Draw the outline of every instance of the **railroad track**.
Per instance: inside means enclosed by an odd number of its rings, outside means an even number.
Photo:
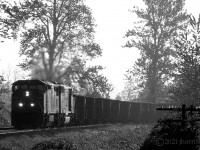
[[[13,128],[15,127],[0,127],[0,131],[5,130],[15,129]]]
[[[60,132],[65,132],[76,131],[80,131],[84,129],[95,129],[104,127],[114,125],[112,124],[100,124],[96,125],[92,125],[76,126],[72,126],[57,128],[53,128],[37,129],[32,129],[20,130],[12,129],[4,130],[0,130],[0,139],[1,139],[12,136],[19,136],[23,134],[30,135],[41,133],[42,134],[52,134]]]

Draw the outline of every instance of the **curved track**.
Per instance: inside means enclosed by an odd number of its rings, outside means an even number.
[[[30,134],[40,133],[44,134],[49,133],[47,134],[51,133],[62,132],[79,131],[83,129],[95,129],[108,126],[113,125],[114,124],[100,124],[96,125],[92,125],[76,126],[71,126],[59,128],[53,128],[37,129],[32,129],[20,130],[12,129],[4,130],[0,130],[0,139],[12,136],[19,136],[23,134],[32,135]]]

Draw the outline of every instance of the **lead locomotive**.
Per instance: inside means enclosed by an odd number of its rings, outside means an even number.
[[[11,120],[12,125],[16,128],[33,128],[51,126],[55,125],[62,126],[66,124],[70,121],[70,116],[73,112],[72,95],[72,89],[64,85],[49,82],[45,82],[40,80],[20,80],[13,83],[12,89]]]

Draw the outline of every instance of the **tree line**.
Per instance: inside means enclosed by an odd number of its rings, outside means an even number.
[[[200,53],[199,49],[200,43],[199,33],[200,16],[197,20],[184,9],[185,4],[185,0],[142,0],[145,4],[145,8],[134,7],[131,12],[137,15],[139,21],[134,24],[133,28],[128,30],[125,35],[127,42],[124,46],[129,48],[136,47],[140,52],[140,56],[132,67],[125,73],[127,84],[123,92],[119,95],[122,99],[127,100],[147,101],[156,103],[161,102],[174,102],[190,104],[199,103],[200,97],[200,90],[199,92],[200,84],[199,80],[200,78],[200,60],[199,62]]]
[[[20,55],[25,57],[24,61],[19,64],[20,67],[31,72],[31,77],[44,80],[60,82],[74,87],[75,91],[89,96],[104,97],[108,97],[113,88],[111,84],[108,82],[107,78],[99,73],[104,68],[101,66],[87,66],[86,62],[101,56],[102,50],[99,44],[95,43],[94,34],[96,25],[90,8],[84,4],[84,0],[25,0],[18,2],[11,2],[7,0],[1,0],[0,9],[1,16],[0,19],[0,36],[4,38],[11,38],[20,40]],[[194,103],[199,101],[199,24],[199,17],[197,20],[184,10],[185,0],[143,0],[146,8],[141,8],[134,6],[131,12],[139,18],[133,25],[133,28],[128,30],[125,35],[127,42],[123,47],[136,48],[140,51],[140,56],[132,67],[126,72],[125,76],[127,82],[123,91],[118,96],[119,99],[145,101],[157,103],[158,102],[175,102]]]
[[[19,2],[15,1],[13,2],[5,0],[6,1],[1,1],[0,8],[1,13],[0,22],[1,30],[0,28],[1,37],[17,39],[20,41],[20,50],[19,52],[20,56],[25,56],[23,62],[19,64],[20,67],[31,72],[31,78],[41,79],[45,81],[54,81],[74,87],[74,90],[79,93],[81,92],[88,96],[92,96],[109,97],[109,94],[112,90],[112,85],[108,82],[107,78],[98,72],[104,69],[102,66],[86,66],[87,61],[101,56],[102,52],[100,45],[94,42],[95,25],[90,8],[84,4],[84,0],[24,0]]]

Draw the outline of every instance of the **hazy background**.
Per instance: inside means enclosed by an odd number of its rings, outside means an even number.
[[[99,64],[106,68],[100,73],[106,76],[113,85],[114,89],[110,97],[114,98],[118,92],[122,90],[124,86],[124,75],[126,72],[126,70],[130,68],[138,57],[140,52],[136,49],[121,48],[127,42],[123,37],[128,29],[131,29],[132,23],[137,20],[134,14],[129,11],[135,5],[142,7],[144,6],[142,0],[86,0],[86,3],[92,10],[93,17],[95,18],[95,23],[97,24],[95,37],[95,41],[100,45],[103,50],[103,56],[91,62],[88,62],[88,65],[93,64]],[[0,74],[8,72],[9,69],[11,72],[17,68],[16,66],[22,59],[18,54],[19,49],[19,45],[18,41],[6,40],[2,43],[0,43]],[[199,0],[186,0],[186,4],[185,9],[187,9],[188,13],[192,13],[196,18],[200,12],[199,4],[200,4]],[[20,70],[19,68],[16,70]]]

